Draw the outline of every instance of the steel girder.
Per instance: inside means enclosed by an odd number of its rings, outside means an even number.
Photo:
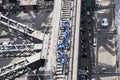
[[[41,51],[42,49],[42,44],[40,44],[39,48],[35,49],[35,45],[37,44],[18,44],[14,45],[0,45],[0,58],[4,58],[15,57],[25,57],[30,56],[36,53]]]
[[[4,17],[1,13],[0,18],[0,23],[4,25],[6,27],[12,29],[13,32],[14,30],[18,33],[17,34],[21,35],[21,34],[24,35],[24,38],[26,37],[26,39],[28,39],[34,42],[35,43],[41,43],[43,39],[43,35],[44,36],[42,32],[39,37],[40,38],[33,36],[35,35],[31,34],[35,32],[35,30],[25,25],[20,23],[5,16]],[[14,33],[16,35],[17,37],[16,33]],[[22,37],[23,37],[22,35],[21,38]]]
[[[32,70],[34,70],[44,66],[45,62],[45,59],[42,59],[40,54],[35,54],[37,55],[34,55],[30,57],[27,58],[15,63],[1,68],[0,71],[0,80],[13,80],[18,77],[25,74],[26,73],[31,69]]]
[[[91,76],[92,64],[92,57],[91,59],[93,52],[93,37],[94,31],[93,33],[94,24],[95,24],[93,19],[92,16],[93,18],[93,13],[95,2],[94,0],[82,0],[81,5],[81,12],[80,16],[81,14],[80,20],[81,18],[80,25],[80,31],[79,35],[80,33],[79,40],[79,50],[78,65],[78,80],[82,79],[80,80],[86,79],[84,80],[88,79],[86,80],[91,80]]]

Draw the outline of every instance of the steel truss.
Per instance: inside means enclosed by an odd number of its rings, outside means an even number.
[[[17,44],[15,45],[0,45],[0,58],[4,58],[13,57],[25,57],[30,56],[36,53],[41,51],[42,47],[42,44],[38,44],[40,45],[39,48],[35,49],[35,45],[37,44]]]
[[[92,62],[92,57],[91,59],[93,52],[93,46],[92,48],[93,44],[93,35],[94,21],[92,17],[93,17],[93,13],[95,2],[94,0],[82,0],[81,3],[81,12],[80,16],[81,14],[80,21],[81,19],[80,24],[80,31],[79,35],[80,33],[79,40],[79,50],[78,65],[78,80],[81,80],[79,79],[84,80],[84,79],[87,80],[91,80],[91,75],[92,65],[93,67]],[[84,73],[87,72],[86,74]]]
[[[37,69],[44,66],[45,60],[46,59],[41,59],[40,56],[41,58],[40,54],[38,54],[27,58],[23,60],[10,65],[4,67],[0,69],[0,80],[13,80],[18,77],[28,72],[30,69],[33,70]]]
[[[40,52],[37,54],[35,54],[36,52],[41,51],[42,47],[45,47],[41,45],[43,44],[39,44],[42,46],[38,49],[34,49],[35,44],[17,44],[15,45],[1,45],[0,47],[1,51],[0,49],[0,56],[2,53],[2,57],[11,57],[11,56],[16,57],[16,56],[18,57],[22,57],[29,56],[31,57],[27,57],[27,58],[23,60],[7,66],[1,68],[0,71],[0,80],[13,80],[18,77],[26,73],[31,69],[32,70],[40,68],[42,66],[44,66],[45,62],[45,58],[47,57],[44,57],[46,53],[44,55]],[[16,35],[17,36],[19,35],[19,36],[24,38],[27,37],[27,39],[34,42],[35,43],[42,43],[43,41],[43,34],[41,33],[39,37],[39,38],[32,35],[35,31],[34,29],[30,28],[27,26],[16,21],[4,16],[0,14],[0,24],[5,26],[7,30],[8,28],[10,33],[11,33]],[[17,32],[18,35],[17,35],[13,32]],[[35,55],[31,56],[30,55],[34,54]],[[48,5],[49,7],[49,4]],[[5,56],[4,55],[5,53]]]
[[[25,38],[26,36],[26,39],[30,39],[29,40],[34,42],[35,43],[41,43],[43,39],[43,33],[41,33],[39,37],[35,37],[35,36],[31,34],[35,32],[35,30],[27,26],[16,21],[4,16],[1,14],[0,17],[0,23],[4,25],[5,25],[5,27],[9,28],[7,29],[12,29],[11,32],[11,33],[15,34],[17,37],[18,33],[20,37],[20,34],[22,38],[23,36]],[[16,33],[12,32],[15,31],[17,32],[17,36]],[[21,35],[21,34],[22,34],[23,35]]]

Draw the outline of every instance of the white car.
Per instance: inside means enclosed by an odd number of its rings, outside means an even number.
[[[108,28],[109,25],[108,20],[107,18],[103,18],[101,21],[101,28],[105,28],[104,29]]]

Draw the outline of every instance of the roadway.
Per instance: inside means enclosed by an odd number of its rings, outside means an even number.
[[[96,11],[97,17],[96,15],[97,19],[97,23],[96,21],[97,25],[96,23],[97,27],[95,29],[95,41],[97,46],[95,47],[96,59],[96,69],[100,71],[101,72],[112,72],[116,71],[116,60],[115,45],[115,40],[116,36],[114,32],[115,28],[114,23],[114,18],[113,9],[106,9],[102,10]],[[107,29],[102,29],[100,23],[100,22],[102,18],[107,18],[109,23],[109,25]],[[107,0],[103,1],[105,0],[97,0],[97,3],[101,5],[101,6],[105,6],[106,4],[106,6],[112,3],[112,1]],[[116,80],[116,77],[103,77],[105,78],[101,78],[101,80],[114,80],[112,79]]]

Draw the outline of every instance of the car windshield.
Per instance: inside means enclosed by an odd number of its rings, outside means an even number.
[[[101,22],[104,23],[104,21]]]

